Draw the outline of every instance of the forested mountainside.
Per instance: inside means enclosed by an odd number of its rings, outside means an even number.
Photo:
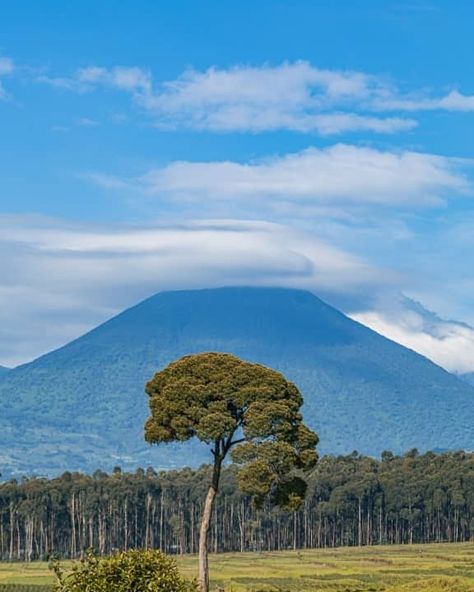
[[[461,378],[471,384],[474,385],[474,372],[470,373],[468,373],[461,375]]]
[[[421,450],[470,448],[474,439],[474,388],[414,352],[391,341],[350,319],[309,292],[274,288],[224,288],[160,293],[130,309],[62,348],[6,373],[0,380],[0,463],[4,474],[58,474],[64,470],[110,469],[117,463],[128,469],[150,465],[161,468],[197,465],[208,458],[207,451],[196,443],[151,449],[143,440],[143,425],[148,413],[148,402],[143,387],[156,371],[185,354],[207,351],[224,351],[280,370],[301,389],[305,402],[303,409],[305,422],[320,434],[322,453],[347,453],[356,448],[365,454],[378,455],[385,448],[401,453],[415,446]]]
[[[418,455],[415,450],[399,457],[387,452],[380,461],[354,453],[347,456],[322,458],[310,477],[306,501],[297,513],[289,513],[265,507],[257,511],[249,498],[239,492],[236,481],[236,468],[231,466],[224,470],[211,533],[211,550],[219,551],[267,550],[347,545],[392,544],[417,542],[466,541],[474,538],[474,454],[462,452]],[[44,559],[55,553],[65,557],[79,557],[86,548],[94,547],[103,555],[117,548],[150,547],[172,552],[196,552],[200,514],[210,474],[210,467],[203,466],[195,471],[189,469],[156,473],[152,468],[124,474],[118,467],[111,475],[98,471],[91,476],[68,472],[53,480],[34,478],[0,484],[0,558],[10,560]]]

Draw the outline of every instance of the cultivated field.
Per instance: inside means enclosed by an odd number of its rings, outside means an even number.
[[[227,554],[213,555],[210,559],[211,566],[212,588],[221,587],[228,591],[238,592],[267,590],[305,592],[313,591],[348,592],[384,591],[389,592],[474,592],[474,543],[466,544],[449,544],[359,548],[346,548],[295,552]],[[0,564],[0,591],[8,590],[21,592],[35,588],[5,587],[1,584],[47,585],[52,580],[45,563],[21,564]],[[181,568],[187,576],[194,577],[196,568],[196,558],[191,556],[177,558]]]

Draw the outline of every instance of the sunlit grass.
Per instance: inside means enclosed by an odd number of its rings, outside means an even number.
[[[418,545],[385,547],[351,548],[265,553],[221,554],[210,556],[212,588],[222,587],[227,591],[238,592],[264,590],[306,592],[314,591],[331,592],[474,592],[474,543],[461,544]],[[54,581],[45,563],[17,564],[0,563],[0,591],[2,592],[1,584],[47,584]],[[176,558],[183,573],[190,578],[196,577],[196,556],[185,556]]]

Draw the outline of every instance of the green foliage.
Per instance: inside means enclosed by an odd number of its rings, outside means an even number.
[[[176,563],[170,558],[163,554],[156,551],[146,550],[131,550],[133,551],[122,552],[106,558],[98,558],[92,553],[88,553],[87,557],[79,563],[74,564],[71,572],[65,574],[57,562],[51,564],[57,579],[54,592],[127,592],[191,592],[195,589],[194,585],[185,580],[179,573]]]
[[[272,502],[279,507],[292,511],[297,510],[301,504],[301,500],[305,498],[308,486],[307,482],[297,476],[294,476],[283,479],[274,490]]]
[[[146,440],[152,443],[185,440],[195,436],[207,443],[232,436],[240,426],[247,438],[266,437],[293,430],[292,421],[297,420],[302,398],[295,386],[287,381],[281,374],[258,364],[251,364],[229,354],[215,353],[206,353],[183,357],[155,375],[147,385],[146,391],[150,398],[151,415],[146,426]]]
[[[314,467],[317,461],[316,447],[318,436],[302,423],[301,407],[303,399],[296,386],[285,378],[282,374],[264,366],[247,362],[229,354],[212,352],[183,357],[155,375],[145,388],[150,400],[151,415],[145,426],[145,439],[151,443],[182,441],[195,437],[214,446],[213,454],[220,463],[233,447],[232,458],[240,467],[239,484],[243,491],[254,496],[259,506],[269,494],[271,499],[293,509],[303,500],[304,490],[301,486],[301,479],[288,478],[296,470],[307,471]],[[285,495],[279,492],[284,481]]]

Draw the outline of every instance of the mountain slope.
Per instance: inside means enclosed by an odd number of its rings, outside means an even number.
[[[196,444],[150,448],[143,443],[142,427],[148,411],[143,386],[156,370],[184,354],[203,351],[226,351],[279,369],[299,386],[305,398],[305,420],[321,434],[321,451],[340,453],[354,450],[375,454],[386,448],[398,452],[417,446],[421,449],[471,447],[474,440],[474,389],[414,352],[392,342],[343,315],[308,292],[266,288],[223,288],[223,289],[161,293],[137,305],[62,348],[9,372],[0,382],[0,466],[6,471],[56,472],[67,468],[88,470],[120,464],[124,467],[152,464],[161,467],[188,464],[202,460],[202,447]]]
[[[474,385],[474,372],[470,372],[472,373],[467,373],[460,375],[460,379],[461,378],[470,384]]]
[[[10,369],[3,366],[0,366],[0,376],[1,376],[7,373]]]

